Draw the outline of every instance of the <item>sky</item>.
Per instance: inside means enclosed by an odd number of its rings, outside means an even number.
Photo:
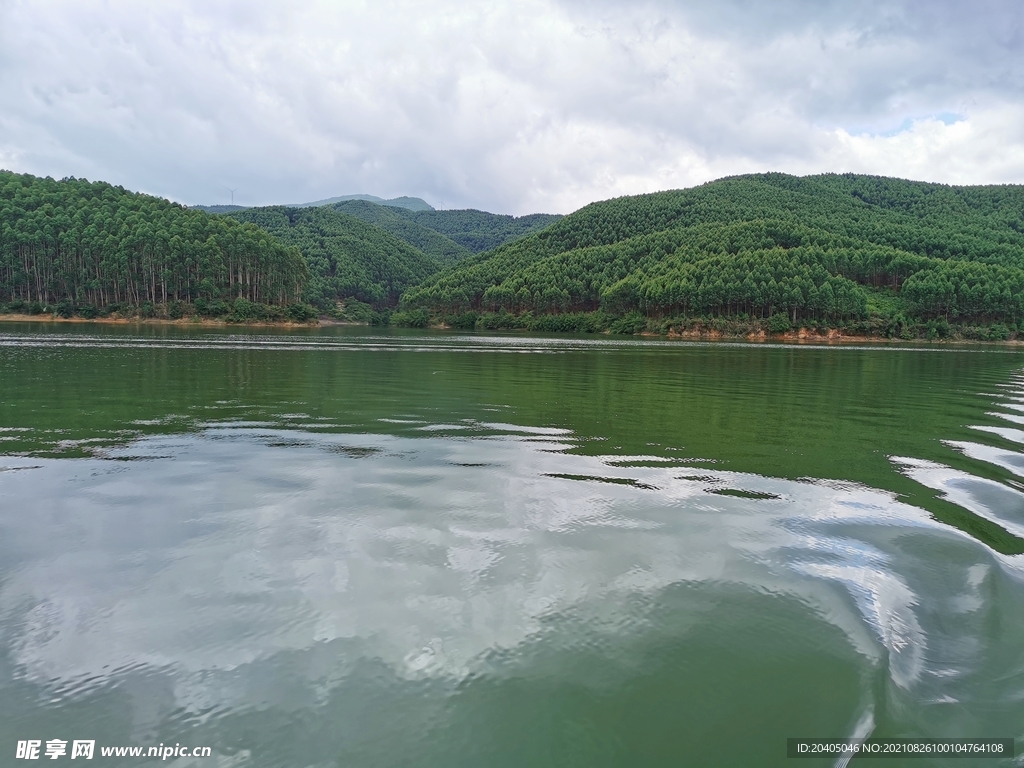
[[[501,213],[568,213],[594,200],[697,185],[727,175],[768,171],[795,173],[859,172],[955,184],[1024,183],[1024,4],[1016,0],[857,0],[719,0],[695,2],[593,0],[273,2],[262,0],[0,0],[0,168],[46,176],[97,179],[194,205],[231,203],[250,205],[296,203],[353,193],[420,196],[438,208],[480,208]]]

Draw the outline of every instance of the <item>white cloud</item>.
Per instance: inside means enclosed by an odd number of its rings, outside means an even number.
[[[700,183],[722,175],[764,170],[798,172],[852,170],[961,183],[1024,181],[1024,132],[1020,131],[1024,65],[1020,42],[1022,11],[1010,2],[974,6],[969,14],[957,4],[811,4],[794,0],[774,4],[577,3],[542,0],[511,2],[310,2],[299,5],[258,2],[0,2],[0,163],[16,171],[99,178],[191,203],[227,201],[227,186],[238,188],[237,201],[249,204],[296,201],[358,191],[388,196],[411,193],[447,207],[470,206],[507,212],[568,211],[594,199]],[[923,116],[955,112],[965,119],[949,125]],[[881,135],[911,119],[910,128],[892,136]]]
[[[837,170],[879,173],[903,177],[936,179],[955,184],[990,183],[1021,183],[1024,179],[1024,105],[1007,106],[976,112],[971,118],[949,124],[935,117],[913,121],[909,129],[890,136],[852,135],[841,129],[835,133],[838,146],[831,155],[843,166]]]

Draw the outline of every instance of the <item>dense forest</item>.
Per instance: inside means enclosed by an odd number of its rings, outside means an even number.
[[[382,229],[429,255],[441,263],[448,264],[462,259],[471,255],[471,251],[456,243],[444,235],[417,222],[411,217],[404,215],[407,211],[386,205],[381,205],[361,200],[355,200],[337,203],[330,207],[337,211],[352,216]]]
[[[384,321],[404,290],[418,284],[445,265],[472,255],[469,250],[411,217],[435,212],[415,199],[399,199],[418,211],[358,200],[307,208],[221,206],[217,215],[105,184],[75,179],[54,180],[0,172],[0,311],[65,314],[180,317],[187,314],[226,316],[230,319],[309,319],[317,311],[348,319]],[[500,240],[515,232],[514,218],[482,214],[473,216],[478,231],[488,220],[499,225],[487,235]],[[452,222],[464,212],[444,212]]]
[[[443,235],[473,253],[484,252],[543,229],[563,217],[552,214],[533,214],[517,217],[467,209],[457,210],[397,211],[402,216]]]
[[[60,181],[0,171],[0,311],[68,314],[217,315],[235,319],[309,319],[320,313],[344,319],[414,325],[443,324],[467,328],[525,328],[544,331],[779,332],[798,326],[905,337],[958,335],[974,338],[1003,338],[1024,333],[1024,186],[959,187],[849,174],[802,177],[774,174],[730,177],[695,188],[595,202],[566,217],[538,215],[515,218],[474,211],[411,210],[357,200],[310,208],[234,208],[218,216],[106,184],[70,178]]]
[[[918,324],[941,333],[952,323],[1000,324],[1013,331],[1024,318],[1024,186],[955,187],[857,175],[827,175],[799,178],[778,173],[722,179],[693,189],[622,198],[592,204],[534,234],[454,265],[407,292],[402,300],[406,316],[422,318],[424,312],[466,323],[469,317],[498,312],[509,327],[562,328],[575,316],[583,330],[609,326],[627,316],[626,328],[666,328],[689,319],[771,321],[771,330],[783,330],[793,324],[825,324],[872,332],[871,315],[885,314],[901,333]]]
[[[339,302],[354,300],[377,309],[393,308],[404,290],[419,283],[442,267],[441,262],[385,230],[327,206],[301,209],[275,206],[230,212],[228,218],[260,227],[285,243],[299,248],[308,267],[309,276],[303,294],[304,300],[324,311],[329,310]]]
[[[517,217],[469,209],[463,210],[436,210],[420,198],[402,197],[387,200],[369,195],[350,195],[297,205],[282,206],[289,208],[330,207],[379,227],[443,262],[455,261],[471,253],[480,253],[541,230],[562,217],[554,214],[533,214]],[[227,214],[249,209],[242,206],[227,205],[193,206],[208,213]]]
[[[89,316],[111,307],[165,307],[220,302],[239,300],[251,304],[282,306],[298,301],[307,281],[307,266],[298,249],[285,245],[258,227],[192,210],[162,199],[130,192],[108,184],[70,178],[61,181],[0,171],[0,302],[15,310],[42,311],[42,307],[56,307],[63,315],[75,311]]]

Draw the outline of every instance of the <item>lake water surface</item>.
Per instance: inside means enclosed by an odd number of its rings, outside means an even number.
[[[273,331],[9,324],[0,325],[0,765],[12,764],[18,739],[95,739],[99,745],[211,745],[213,759],[166,761],[176,766],[737,766],[834,764],[786,759],[786,737],[913,736],[1013,737],[1024,744],[1024,353],[1008,347],[812,347],[392,332],[349,328]],[[935,760],[911,765],[1020,765],[1020,760]]]

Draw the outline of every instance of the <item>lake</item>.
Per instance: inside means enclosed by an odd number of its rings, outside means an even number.
[[[390,331],[366,328],[226,329],[4,323],[0,336],[0,765],[12,764],[18,740],[89,739],[100,745],[205,744],[214,756],[163,761],[174,766],[816,766],[836,761],[787,759],[787,737],[1015,737],[1019,754],[1024,732],[1024,351],[1006,346],[794,346]],[[980,764],[934,757],[911,765]],[[104,765],[153,763],[105,758]]]

